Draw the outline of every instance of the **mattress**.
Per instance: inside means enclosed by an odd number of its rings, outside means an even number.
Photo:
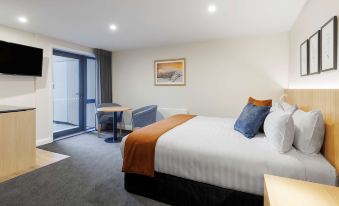
[[[336,185],[336,170],[321,154],[311,155],[306,155],[293,148],[288,152],[283,154],[276,152],[268,141],[264,134],[259,134],[251,139],[246,138],[240,133],[233,129],[235,119],[198,116],[178,126],[162,135],[158,140],[155,151],[155,171],[188,179],[230,189],[259,195],[263,195],[264,187],[264,174],[269,174],[287,177],[330,185]],[[128,135],[121,141],[121,151],[123,156],[124,143]]]

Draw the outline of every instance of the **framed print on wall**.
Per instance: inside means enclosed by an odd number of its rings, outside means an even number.
[[[320,68],[321,64],[320,57],[320,31],[318,31],[310,37],[309,42],[309,74],[315,74],[320,73]]]
[[[186,85],[186,67],[185,60],[186,59],[182,58],[180,59],[160,60],[156,60],[154,63],[154,71],[155,85],[158,86],[182,86]]]
[[[309,40],[307,40],[301,44],[300,47],[300,75],[303,76],[307,76],[309,73]]]
[[[335,16],[324,25],[321,29],[321,71],[327,71],[337,69],[337,59],[338,29],[337,16]]]

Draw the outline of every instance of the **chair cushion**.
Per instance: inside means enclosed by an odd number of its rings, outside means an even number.
[[[236,121],[234,128],[237,132],[238,131],[244,135],[245,137],[250,138],[254,137],[258,132],[270,110],[270,106],[256,106],[250,103],[248,103],[244,108],[239,117]]]

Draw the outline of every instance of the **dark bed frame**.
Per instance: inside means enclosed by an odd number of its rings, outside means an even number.
[[[149,177],[135,174],[125,173],[125,188],[128,192],[147,197],[167,204],[179,206],[222,206],[263,206],[263,197],[256,195],[237,191],[190,180],[174,176],[156,172],[154,177]]]

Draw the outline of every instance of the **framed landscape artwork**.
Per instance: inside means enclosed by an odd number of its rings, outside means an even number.
[[[327,71],[337,69],[337,47],[338,41],[338,28],[337,17],[335,16],[329,21],[321,28],[321,60],[322,58],[321,65],[321,71]]]
[[[309,74],[316,74],[320,73],[320,62],[321,64],[320,57],[320,31],[318,31],[310,37],[309,42],[309,64]]]
[[[186,83],[186,67],[185,60],[186,59],[182,58],[180,59],[160,60],[156,60],[154,63],[154,71],[155,85],[158,86],[184,86]]]
[[[309,73],[309,41],[307,40],[301,44],[300,47],[300,75],[303,76],[307,76]]]

